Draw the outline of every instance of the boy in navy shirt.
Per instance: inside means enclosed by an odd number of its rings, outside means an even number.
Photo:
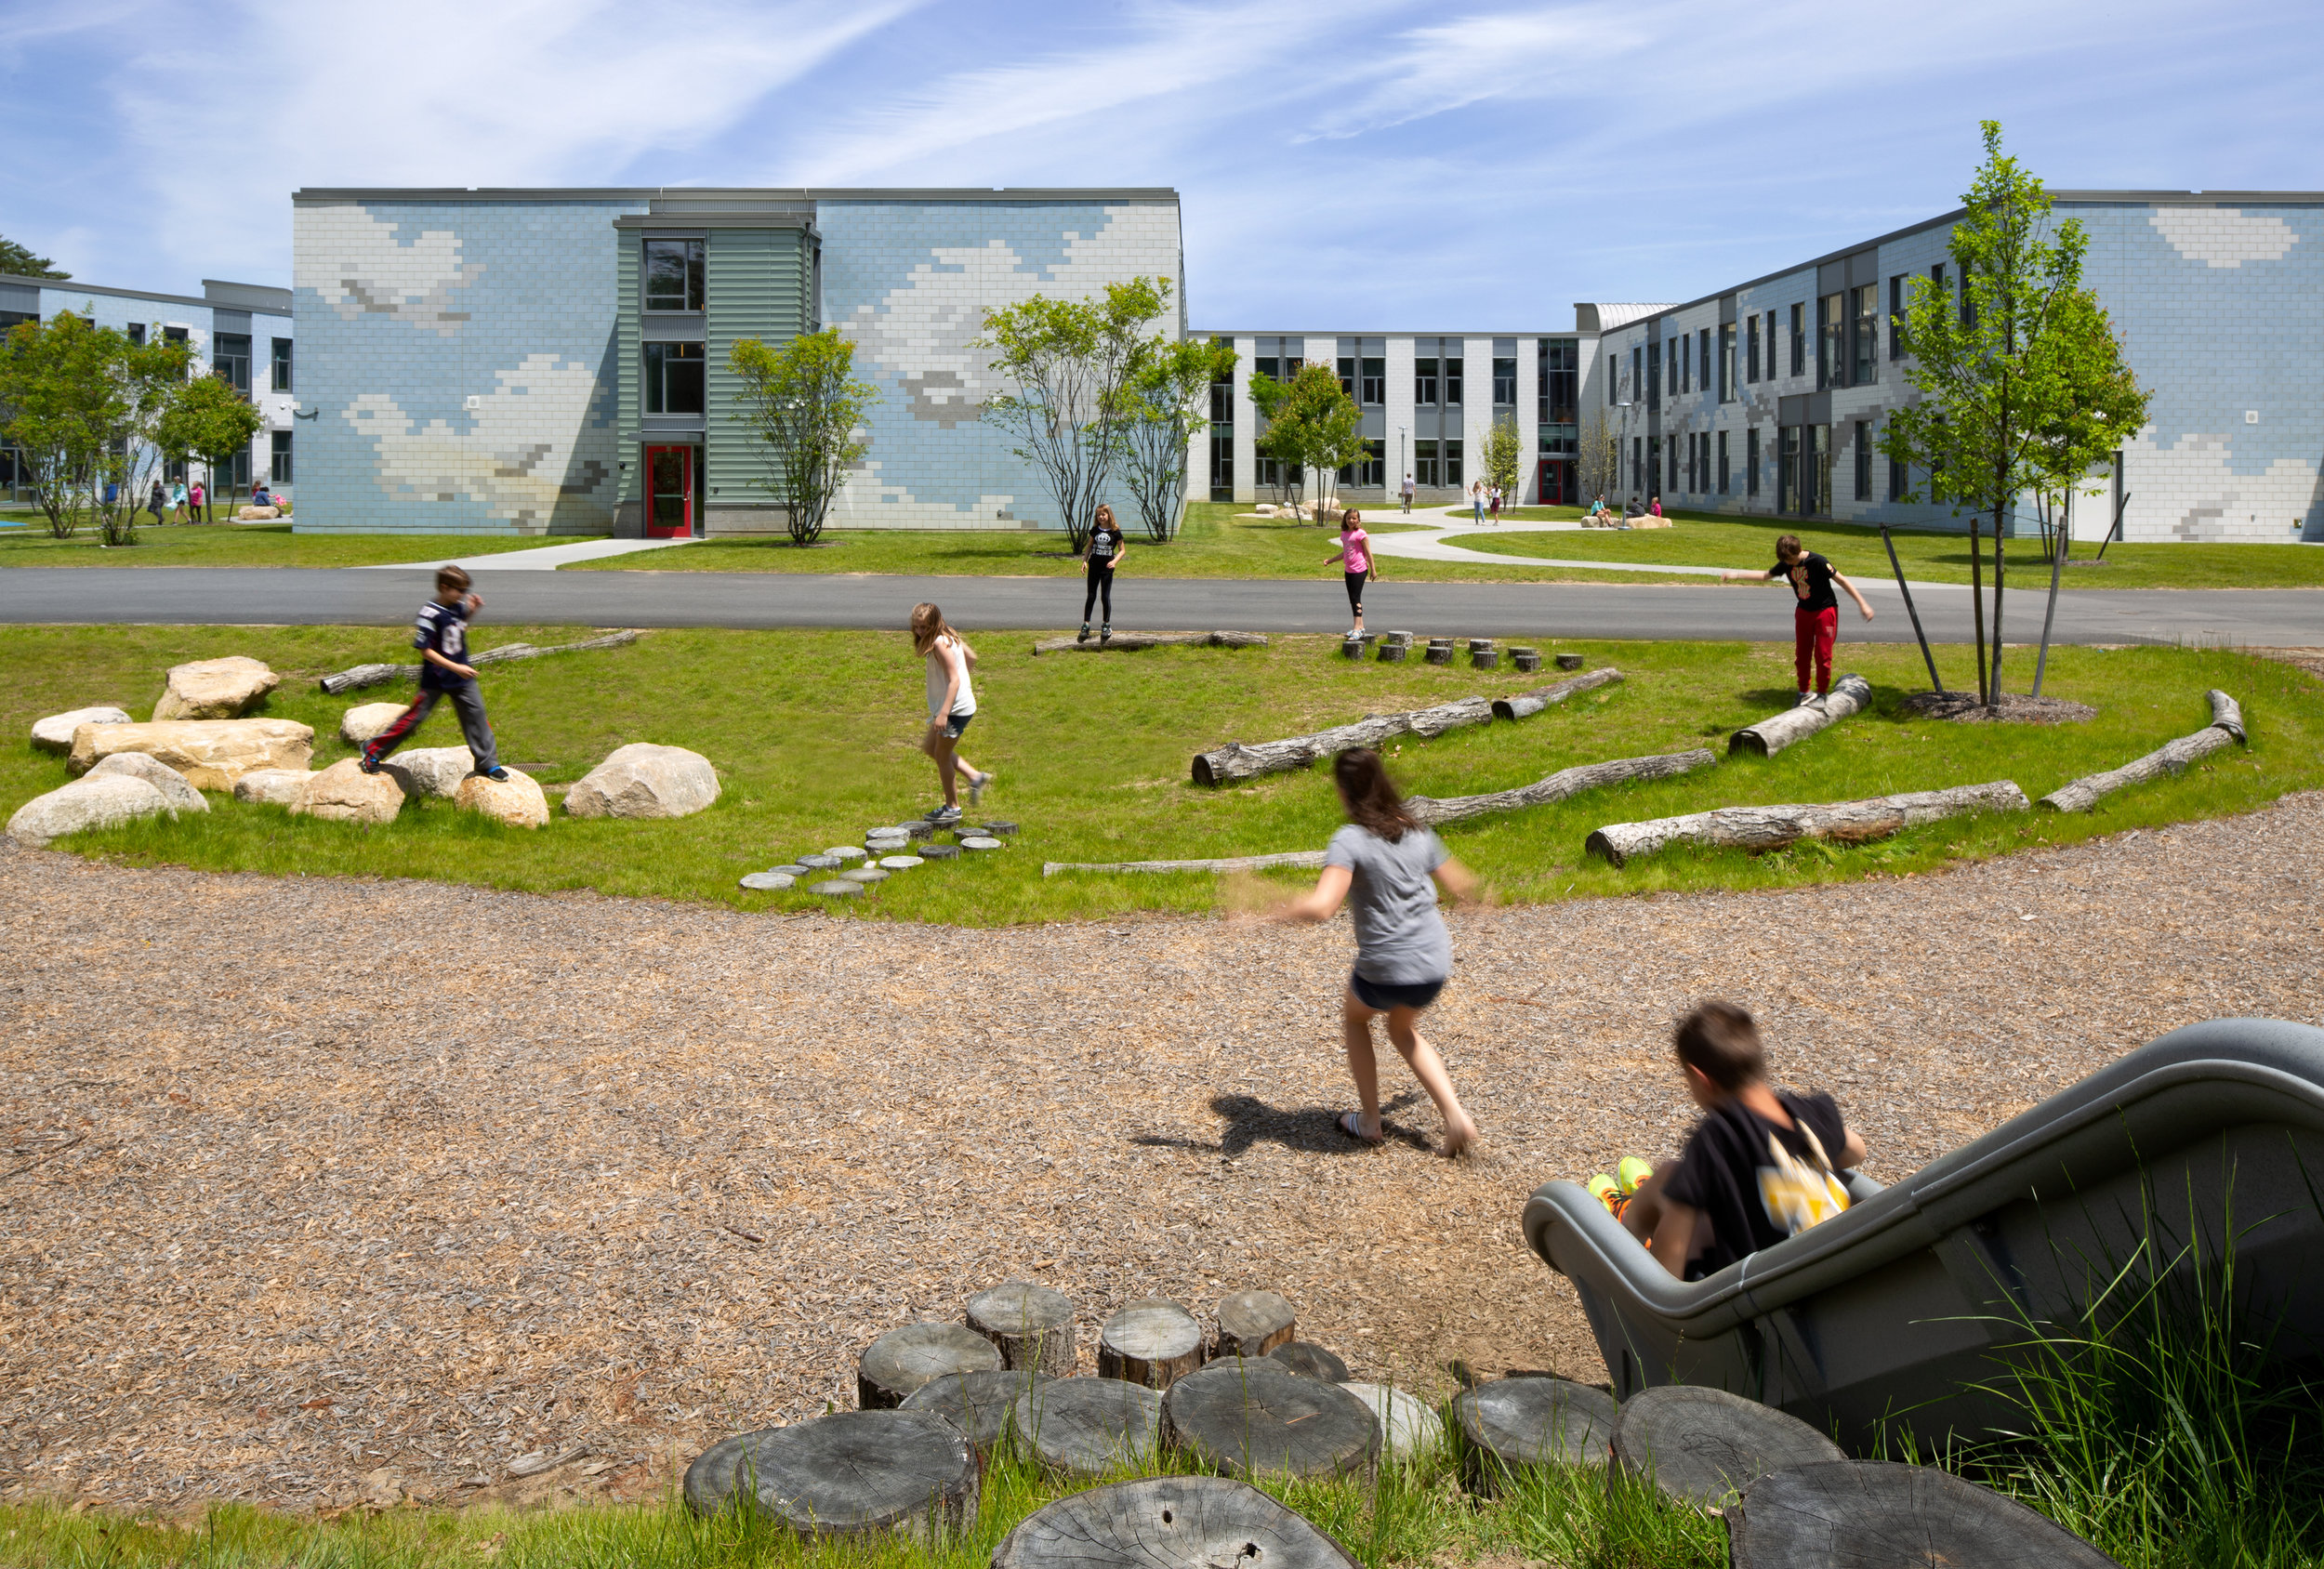
[[[452,701],[478,773],[495,781],[505,781],[508,774],[497,762],[495,740],[479,693],[474,667],[467,663],[467,625],[482,604],[481,597],[469,591],[470,577],[460,566],[445,565],[436,573],[436,598],[422,606],[416,623],[413,643],[422,653],[418,695],[409,707],[364,747],[359,766],[367,774],[379,772],[380,759],[395,749],[427,719],[441,700]]]

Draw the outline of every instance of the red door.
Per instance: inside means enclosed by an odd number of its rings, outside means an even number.
[[[691,537],[693,533],[694,495],[693,447],[688,446],[657,446],[645,449],[645,463],[648,483],[646,499],[647,536],[656,538]]]

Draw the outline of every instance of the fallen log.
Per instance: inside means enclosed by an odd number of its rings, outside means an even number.
[[[2039,805],[2058,811],[2092,810],[2100,798],[2131,785],[2148,782],[2165,773],[2176,774],[2201,758],[2236,742],[2248,743],[2237,700],[2214,688],[2206,693],[2214,718],[2204,729],[2175,740],[2122,767],[2077,779],[2040,799]]]
[[[1606,761],[1565,769],[1530,784],[1504,791],[1443,799],[1414,795],[1406,802],[1419,821],[1432,827],[1496,812],[1552,803],[1607,784],[1670,777],[1716,763],[1716,756],[1707,748],[1698,748],[1679,753]]]
[[[1979,811],[2026,811],[2029,804],[2014,782],[2006,780],[1934,791],[1914,792],[1841,803],[1736,807],[1638,823],[1608,824],[1591,833],[1585,850],[1618,866],[1677,843],[1757,850],[1778,848],[1802,838],[1829,838],[1854,843],[1882,837],[1909,826]]]
[[[1868,683],[1859,675],[1848,672],[1840,678],[1820,706],[1801,705],[1734,732],[1729,741],[1729,755],[1747,752],[1766,758],[1868,706],[1871,698]]]
[[[1493,700],[1492,708],[1495,719],[1509,720],[1528,717],[1579,692],[1624,680],[1618,668],[1607,667],[1508,698]]]
[[[544,655],[612,648],[634,642],[640,635],[636,630],[625,630],[574,643],[544,648],[525,643],[513,643],[471,653],[467,662],[473,666],[539,657]],[[364,664],[321,679],[319,685],[324,693],[333,695],[396,681],[416,679],[423,667],[419,665],[384,664]]]
[[[1229,858],[1094,864],[1046,863],[1043,868],[1044,877],[1066,871],[1086,871],[1106,873],[1156,873],[1178,872],[1233,873],[1280,867],[1320,869],[1326,861],[1324,850],[1305,850]]]
[[[1263,634],[1220,630],[1204,633],[1116,633],[1108,639],[1092,639],[1085,642],[1070,637],[1036,641],[1032,649],[1033,654],[1078,652],[1134,652],[1167,646],[1195,646],[1234,648],[1266,647],[1270,639]]]

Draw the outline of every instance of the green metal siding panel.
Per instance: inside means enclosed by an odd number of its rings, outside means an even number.
[[[748,336],[777,346],[799,335],[807,318],[807,236],[799,230],[720,230],[709,233],[706,266],[707,384],[706,431],[706,497],[725,506],[770,498],[753,483],[765,472],[756,439],[733,419],[739,382],[727,366],[733,343]]]
[[[617,369],[616,425],[620,468],[617,497],[623,503],[640,500],[642,483],[639,457],[641,363],[640,330],[641,241],[632,232],[616,233],[618,306],[615,331],[615,355]]]

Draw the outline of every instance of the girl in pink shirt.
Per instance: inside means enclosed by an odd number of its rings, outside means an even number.
[[[1364,631],[1363,591],[1367,579],[1377,577],[1376,565],[1368,551],[1368,536],[1361,525],[1360,513],[1353,508],[1344,512],[1340,529],[1340,547],[1326,559],[1342,564],[1344,583],[1353,619],[1353,632]]]

